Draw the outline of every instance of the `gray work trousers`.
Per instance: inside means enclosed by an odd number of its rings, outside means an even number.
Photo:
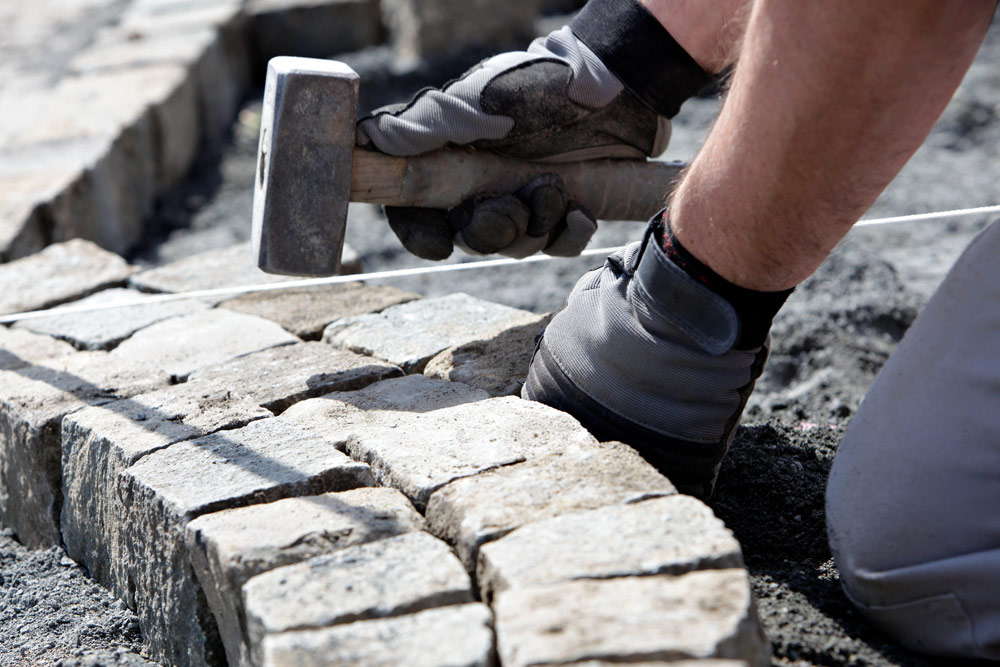
[[[827,492],[827,517],[830,539],[845,591],[858,608],[876,625],[912,650],[938,655],[1000,660],[1000,224],[997,220],[970,244],[906,335],[877,378],[845,434],[832,469]]]

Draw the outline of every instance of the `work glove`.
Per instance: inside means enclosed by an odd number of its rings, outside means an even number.
[[[602,158],[644,158],[661,154],[669,141],[670,118],[677,113],[682,102],[712,80],[636,0],[591,0],[570,25],[534,41],[525,52],[504,53],[487,59],[441,89],[423,89],[408,103],[383,107],[358,121],[356,144],[396,156],[414,156],[447,146],[466,146],[524,160],[560,162]],[[500,253],[520,258],[541,250],[553,255],[570,256],[580,253],[597,227],[592,215],[568,198],[563,183],[555,174],[543,174],[516,192],[497,196],[471,194],[470,198],[451,211],[392,207],[384,208],[390,225],[408,251],[428,259],[448,258],[454,244],[476,254]]]
[[[644,238],[609,257],[603,267],[585,274],[572,291],[564,309],[555,316],[538,341],[521,397],[538,401],[572,414],[601,441],[618,440],[628,443],[671,479],[679,490],[704,499],[712,493],[719,468],[756,379],[761,375],[768,352],[768,333],[772,319],[790,292],[757,292],[732,285],[689,255],[669,233],[663,213],[653,219]],[[669,239],[672,257],[661,248],[660,237]]]

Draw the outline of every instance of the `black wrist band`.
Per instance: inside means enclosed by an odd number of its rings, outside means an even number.
[[[673,38],[661,24],[636,0],[590,0],[569,25],[573,33],[596,54],[636,97],[660,115],[670,118],[677,114],[682,104],[713,80]]]
[[[666,214],[663,214],[658,221],[654,219],[654,236],[668,258],[690,276],[729,302],[735,310],[740,321],[740,333],[733,349],[753,349],[763,344],[771,327],[774,317],[794,289],[771,292],[753,290],[735,285],[721,276],[686,250],[672,232]]]

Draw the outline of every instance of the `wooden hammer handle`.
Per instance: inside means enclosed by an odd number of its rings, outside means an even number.
[[[663,207],[667,195],[673,188],[682,168],[682,164],[620,159],[601,159],[562,163],[529,162],[504,157],[490,152],[467,149],[446,149],[415,157],[395,157],[363,149],[355,149],[350,200],[386,205],[450,209],[460,204],[463,199],[476,194],[511,194],[540,174],[555,173],[564,180],[570,200],[579,202],[596,218],[610,220],[647,220]]]

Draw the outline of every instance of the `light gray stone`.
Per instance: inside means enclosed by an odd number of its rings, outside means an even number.
[[[748,575],[742,568],[694,572],[675,577],[667,575],[579,581],[513,590],[502,593],[494,606],[499,654],[504,667],[558,664],[597,660],[611,663],[716,658],[742,660],[755,667],[769,665],[769,647],[756,619]]]
[[[41,252],[0,266],[0,314],[6,314],[44,308],[83,297],[105,288],[123,283],[133,271],[121,257],[100,248],[90,241],[75,240],[51,245]]]
[[[741,660],[717,659],[706,659],[704,660],[682,660],[676,661],[664,660],[633,662],[628,663],[629,667],[750,667],[748,662]],[[619,667],[622,663],[599,660],[588,660],[583,662],[571,663],[573,667]],[[570,663],[562,663],[550,667],[570,667]]]
[[[0,370],[13,370],[37,363],[46,359],[65,356],[75,353],[75,349],[69,344],[47,336],[37,334],[27,331],[0,326]]]
[[[499,538],[520,526],[570,513],[613,505],[631,503],[652,497],[677,493],[671,483],[632,449],[620,443],[597,443],[588,445],[568,444],[562,451],[514,465],[502,467],[453,481],[435,492],[427,504],[426,515],[430,531],[453,545],[469,572],[474,571],[479,547],[485,543]]]
[[[78,348],[88,350],[105,350],[113,347],[139,330],[165,319],[206,309],[206,304],[194,300],[186,300],[161,303],[153,303],[64,315],[58,315],[28,320],[15,324],[14,329],[24,329],[68,341]],[[134,290],[119,288],[114,288],[99,292],[76,302],[72,305],[82,307],[99,305],[122,304],[133,304],[144,301],[149,301],[152,297]]]
[[[195,370],[268,348],[295,343],[300,341],[269,320],[224,310],[208,310],[165,320],[141,330],[115,348],[110,354],[122,360],[150,364],[163,369],[178,380],[184,380]]]
[[[527,322],[502,331],[490,338],[461,345],[447,349],[430,360],[424,370],[426,376],[465,383],[483,389],[493,396],[519,395],[524,382],[535,346],[535,339],[552,318],[551,314],[537,316]]]
[[[284,414],[313,428],[334,435],[352,457],[370,464],[380,484],[400,489],[422,511],[433,492],[456,479],[552,453],[577,445],[594,444],[594,438],[571,417],[547,406],[510,397],[484,399],[485,393],[460,384],[429,380],[421,377],[422,382],[405,378],[382,382],[357,392],[330,395],[297,404]],[[434,396],[439,389],[446,389],[441,396]]]
[[[204,597],[199,594],[184,538],[185,525],[199,516],[224,509],[274,501],[282,498],[344,490],[372,484],[369,466],[350,460],[327,439],[307,431],[293,421],[279,417],[255,421],[240,429],[224,431],[180,443],[150,453],[119,475],[119,493],[126,512],[121,538],[121,551],[129,584],[124,600],[136,609],[144,635],[154,659],[172,665],[198,665],[224,661],[224,655],[215,620]]]
[[[249,0],[246,10],[252,17],[253,33],[259,61],[262,64],[272,57],[281,55],[324,58],[334,54],[359,50],[378,43],[381,37],[381,24],[378,1],[372,0]]]
[[[222,384],[250,397],[275,414],[279,414],[295,403],[331,392],[356,390],[375,382],[403,375],[401,369],[389,363],[334,348],[318,342],[308,342],[270,348],[195,371],[190,377],[192,382],[208,381]]]
[[[98,407],[84,408],[69,415],[62,421],[62,458],[64,507],[61,517],[62,538],[68,555],[86,567],[91,577],[122,596],[128,591],[128,584],[122,534],[127,517],[118,492],[119,473],[146,455],[175,443],[227,429],[237,428],[272,414],[225,384],[203,382],[177,385]]]
[[[360,283],[344,283],[332,285],[300,288],[246,294],[221,303],[221,307],[273,320],[295,335],[306,340],[318,340],[322,335],[324,328],[333,321],[346,317],[368,313],[377,313],[388,307],[418,299],[419,295],[402,291],[390,286],[365,287]]]
[[[0,153],[0,209],[0,262],[9,262],[41,251],[50,241],[49,225],[46,219],[45,204],[81,176],[82,168],[75,165],[26,165],[22,155],[8,157]]]
[[[243,588],[248,633],[252,656],[259,656],[260,644],[267,635],[293,630],[325,627],[365,619],[403,615],[431,608],[473,601],[470,579],[445,543],[423,532],[412,532],[313,558],[305,562],[276,569],[250,579]]]
[[[406,372],[420,372],[431,358],[446,348],[492,337],[499,331],[536,319],[533,313],[481,300],[462,293],[447,296],[421,300],[391,307],[378,314],[361,315],[342,319],[329,325],[324,332],[323,341],[335,346],[385,359],[402,367]]]
[[[477,579],[484,600],[492,600],[500,591],[577,579],[596,579],[659,574],[680,574],[694,570],[734,568],[744,567],[740,547],[731,533],[704,503],[690,496],[674,495],[641,502],[573,513],[523,526],[504,537],[480,548],[477,566]]]
[[[324,629],[282,633],[268,636],[263,643],[262,667],[320,667],[328,665],[372,667],[490,667],[494,665],[492,618],[489,608],[479,602],[427,610],[397,617],[356,622]]]
[[[522,46],[534,37],[533,26],[540,4],[539,0],[382,0],[381,5],[384,20],[397,55],[404,60],[413,60],[418,58],[458,52],[475,46]]]
[[[242,587],[252,577],[275,568],[300,562],[322,554],[423,528],[423,520],[405,497],[395,490],[383,488],[363,488],[348,491],[281,500],[271,503],[227,510],[202,516],[189,523],[186,532],[188,549],[198,578],[218,622],[230,666],[251,665],[249,649],[243,629]]]
[[[60,545],[59,523],[61,507],[60,422],[66,414],[89,405],[101,405],[167,385],[170,379],[164,374],[141,364],[123,363],[102,352],[84,352],[44,361],[35,366],[14,371],[0,371],[0,485],[3,495],[0,504],[0,523],[14,529],[22,543],[31,548]]]

